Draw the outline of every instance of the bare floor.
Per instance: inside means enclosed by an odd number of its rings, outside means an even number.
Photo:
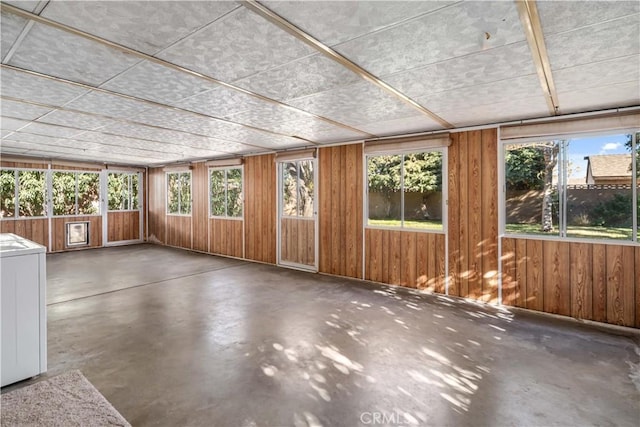
[[[79,369],[133,426],[159,425],[174,426],[351,426],[364,425],[487,426],[518,425],[535,426],[568,425],[637,426],[640,421],[640,394],[631,377],[639,381],[638,336],[528,313],[512,313],[499,309],[392,287],[301,272],[150,245],[141,245],[48,255],[48,311],[49,377],[73,369]]]

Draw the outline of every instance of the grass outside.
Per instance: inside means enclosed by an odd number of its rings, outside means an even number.
[[[443,231],[442,221],[433,221],[425,220],[421,221],[411,220],[404,220],[404,228],[421,229],[426,230]],[[388,219],[368,219],[368,226],[395,227],[399,228],[402,226],[400,220]]]
[[[567,237],[589,238],[596,239],[631,240],[632,236],[632,228],[616,227],[582,226],[567,226]],[[506,233],[528,234],[554,236],[559,234],[557,228],[551,233],[542,232],[539,224],[506,224]]]

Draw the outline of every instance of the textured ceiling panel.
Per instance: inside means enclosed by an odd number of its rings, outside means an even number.
[[[334,142],[337,140],[352,140],[364,137],[363,133],[352,131],[348,129],[336,126],[321,120],[312,118],[306,118],[308,119],[290,121],[271,124],[269,128],[275,132],[300,137],[311,141],[327,143],[329,141]]]
[[[357,84],[290,101],[289,103],[297,107],[356,127],[360,124],[369,123],[379,120],[386,120],[416,116],[416,110],[380,89],[366,82]]]
[[[172,103],[193,95],[200,93],[218,86],[202,79],[155,63],[145,61],[105,84],[103,87],[116,92],[162,103]]]
[[[23,132],[54,137],[67,138],[71,138],[85,131],[78,129],[69,127],[52,125],[36,122],[31,122],[28,126],[21,130]]]
[[[528,118],[536,118],[548,116],[548,108],[544,96],[541,95],[532,97],[516,99],[506,102],[489,104],[485,105],[471,106],[467,108],[448,111],[437,111],[436,113],[450,122],[459,127],[478,125]]]
[[[424,115],[416,115],[418,116],[389,120],[380,120],[370,123],[360,125],[359,128],[369,133],[380,136],[426,131],[443,129],[440,125]]]
[[[223,121],[201,116],[193,113],[155,106],[149,109],[133,118],[134,121],[146,124],[162,127],[171,128],[179,131],[214,137],[219,133],[226,130],[233,129],[238,126]]]
[[[219,85],[217,87],[209,91],[196,95],[175,103],[173,105],[196,112],[215,117],[222,117],[251,109],[269,102],[263,101],[253,96]]]
[[[414,98],[424,95],[507,79],[536,73],[529,47],[526,42],[520,42],[477,53],[432,64],[422,68],[395,74],[385,78],[386,82],[410,97]]]
[[[573,31],[544,37],[552,70],[556,70],[603,60],[640,53],[640,20],[638,15],[637,15],[587,27]]]
[[[130,99],[120,96],[96,91],[92,91],[84,95],[65,106],[68,108],[116,118],[128,118],[150,108],[150,104],[140,101]]]
[[[138,58],[95,42],[43,24],[35,23],[10,60],[9,64],[48,75],[93,85],[98,85],[140,61]]]
[[[640,80],[633,81],[605,86],[583,89],[576,91],[558,93],[563,113],[571,113],[587,111],[594,111],[604,109],[640,105]]]
[[[64,126],[72,127],[77,129],[90,130],[105,126],[112,125],[118,123],[117,121],[103,117],[73,112],[69,111],[57,110],[39,119],[38,122],[53,124]]]
[[[0,120],[0,128],[3,130],[9,130],[13,131],[18,130],[30,123],[29,121],[15,119],[6,117],[2,117]]]
[[[360,77],[341,65],[323,55],[315,54],[275,68],[271,69],[233,83],[238,86],[259,94],[281,101],[301,97],[355,83],[360,81]]]
[[[398,26],[366,36],[339,45],[335,48],[341,53],[375,75],[383,76],[400,71],[419,67],[439,61],[480,51],[488,47],[496,47],[525,40],[525,35],[522,29],[515,2],[481,1],[460,3]],[[490,33],[490,39],[486,41],[486,33]]]
[[[175,42],[206,24],[239,6],[233,2],[181,1],[178,8],[175,2],[153,1],[84,1],[76,2],[52,1],[43,11],[42,16],[148,54],[153,54]]]
[[[22,72],[3,68],[1,72],[1,78],[0,93],[4,96],[14,97],[23,100],[42,103],[50,105],[61,106],[73,99],[87,92],[84,88],[42,77],[33,76]]]
[[[547,35],[553,34],[629,15],[636,13],[640,13],[640,2],[636,1],[612,1],[589,1],[587,6],[584,1],[541,1],[537,2],[537,6],[542,26],[543,32]]]
[[[50,144],[55,145],[57,140],[60,138],[56,137],[51,137],[26,133],[14,132],[12,135],[6,138],[18,142],[22,142],[36,144]]]
[[[242,127],[238,127],[236,130],[219,134],[218,137],[222,139],[236,141],[264,148],[284,148],[299,147],[308,145],[308,142],[294,138],[285,137],[262,132]]]
[[[302,2],[280,1],[267,1],[262,3],[278,14],[307,32],[327,45],[337,44],[422,14],[444,7],[454,2],[442,1],[317,1]]]
[[[4,59],[6,55],[14,43],[21,33],[24,27],[28,21],[25,19],[9,13],[2,13],[0,17],[0,24],[1,47],[0,58]]]
[[[556,88],[558,92],[569,92],[621,83],[631,81],[640,81],[640,55],[633,55],[625,57],[567,68],[553,72]],[[563,106],[562,99],[560,99],[560,105]],[[605,91],[602,95],[606,95]]]
[[[353,141],[357,140],[361,140],[364,138],[361,136],[357,136],[352,132],[345,129],[337,129],[333,130],[316,132],[313,136],[314,138],[313,140],[320,144],[329,144],[336,143]]]
[[[34,120],[52,110],[51,109],[26,103],[3,99],[0,102],[1,111],[3,117],[10,117],[28,120]],[[4,85],[4,78],[2,83]]]
[[[33,13],[41,2],[37,0],[3,0],[3,3],[6,3],[19,8]]]
[[[293,109],[287,108],[279,105],[268,103],[264,103],[263,105],[255,107],[247,111],[224,117],[230,120],[236,122],[266,129],[270,129],[277,124],[288,121],[299,120],[313,120],[308,115]]]
[[[232,81],[271,68],[312,53],[312,49],[269,22],[244,8],[240,8],[179,43],[162,52],[157,56],[169,61],[203,73],[223,81]]]

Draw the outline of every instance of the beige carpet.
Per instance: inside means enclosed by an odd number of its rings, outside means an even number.
[[[50,379],[1,395],[1,426],[131,426],[93,385],[83,376],[81,371],[70,371]]]

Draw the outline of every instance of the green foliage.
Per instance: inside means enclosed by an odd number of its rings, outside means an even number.
[[[632,195],[630,192],[627,194],[616,194],[610,199],[600,203],[593,209],[592,213],[595,225],[611,227],[632,227]],[[638,203],[638,209],[640,209],[640,203]]]
[[[15,170],[0,170],[0,217],[13,217],[15,214]]]
[[[108,176],[107,194],[108,202],[108,209],[112,211],[125,210],[138,210],[138,182],[139,178],[137,173],[109,173]]]
[[[191,212],[191,174],[188,172],[178,173],[167,173],[167,210],[169,214],[174,214],[189,215]]]
[[[242,170],[238,168],[236,169],[231,169],[227,171],[227,216],[232,217],[242,217]]]
[[[545,162],[543,150],[539,147],[533,146],[523,146],[521,147],[506,150],[505,157],[505,177],[507,188],[511,190],[540,190],[544,188],[544,180]]]
[[[210,175],[210,206],[211,210],[210,211],[212,216],[226,216],[225,176],[225,170],[211,170]]]
[[[19,192],[18,199],[20,217],[37,217],[46,216],[45,202],[46,186],[46,171],[18,171]]]
[[[392,156],[381,156],[369,157],[367,162],[368,186],[370,192],[378,192],[387,194],[401,190],[401,174],[402,156],[396,155]]]
[[[435,191],[441,191],[442,183],[442,154],[439,152],[429,152],[427,153],[408,154],[404,156],[404,192],[412,192],[425,193]]]
[[[91,172],[54,172],[52,175],[52,190],[53,212],[54,216],[63,215],[91,215],[100,213],[100,177],[99,173]]]

